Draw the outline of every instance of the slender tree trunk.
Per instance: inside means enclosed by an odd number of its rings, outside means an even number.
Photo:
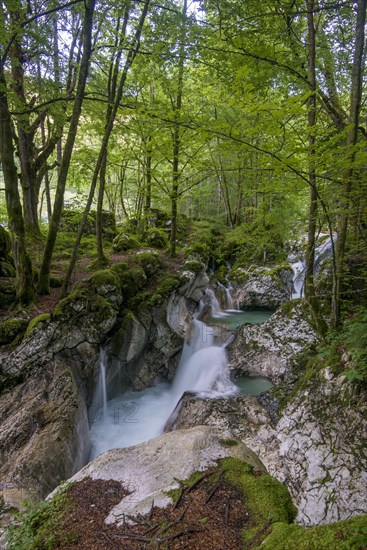
[[[337,327],[340,323],[340,315],[342,298],[343,282],[343,275],[345,264],[345,257],[349,216],[351,203],[351,195],[353,175],[353,163],[355,156],[355,152],[354,147],[357,142],[362,90],[362,65],[366,16],[367,0],[358,0],[357,11],[356,30],[350,99],[349,124],[349,130],[346,145],[348,166],[343,175],[343,186],[341,199],[336,248],[336,266],[335,281],[333,289],[332,302],[332,326]]]
[[[182,24],[182,33],[180,38],[179,51],[178,72],[178,76],[176,100],[174,107],[174,116],[175,124],[173,132],[173,163],[171,197],[171,227],[170,248],[170,252],[173,257],[176,253],[177,227],[178,197],[180,176],[179,169],[179,165],[181,146],[181,130],[178,121],[182,107],[183,89],[183,83],[185,56],[185,34],[186,26],[187,0],[184,0],[183,4],[182,13],[184,20]]]
[[[106,155],[109,141],[113,128],[116,116],[122,97],[125,86],[127,75],[132,64],[139,50],[141,34],[146,16],[149,8],[150,0],[146,0],[142,10],[131,48],[129,50],[123,71],[120,80],[118,88],[106,127],[99,154],[93,175],[89,194],[87,202],[73,248],[72,256],[65,276],[61,294],[64,297],[67,293],[69,283],[77,260],[79,247],[84,230],[85,223],[92,203],[98,178],[105,155]]]
[[[309,171],[310,198],[307,247],[306,252],[305,297],[310,307],[312,316],[315,326],[319,332],[324,333],[325,327],[319,314],[319,302],[315,291],[314,272],[316,241],[316,234],[318,215],[318,195],[315,162],[316,152],[315,148],[316,142],[316,35],[314,21],[314,0],[306,0],[308,36],[308,64],[309,86],[312,93],[310,96],[308,104],[308,137],[309,147],[308,151]]]
[[[2,66],[0,72],[0,155],[3,171],[9,226],[11,232],[12,248],[16,269],[17,282],[16,285],[16,296],[20,304],[27,305],[31,303],[34,299],[34,291],[31,261],[26,250],[25,231],[22,208],[18,188],[18,178],[16,166],[14,160],[14,149],[12,139],[11,121],[6,93],[6,82]]]
[[[103,248],[103,229],[102,224],[103,202],[105,190],[106,175],[107,163],[107,151],[102,160],[99,178],[99,188],[97,204],[96,225],[96,233],[97,255],[97,260],[100,265],[107,265],[108,261],[104,253]]]
[[[41,294],[45,294],[49,293],[49,281],[52,257],[63,208],[66,182],[76,135],[83,102],[85,88],[89,67],[89,62],[91,54],[92,33],[93,17],[95,5],[95,0],[86,0],[85,5],[85,15],[83,27],[83,52],[80,67],[76,94],[68,134],[66,139],[62,161],[60,167],[57,186],[52,217],[49,223],[49,229],[40,272],[37,290]]]

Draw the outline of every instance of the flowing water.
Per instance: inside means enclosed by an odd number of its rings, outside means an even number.
[[[165,382],[141,391],[129,391],[114,399],[107,401],[106,372],[106,362],[105,353],[101,353],[99,382],[96,393],[99,405],[95,412],[94,417],[90,415],[91,425],[90,435],[92,444],[91,460],[108,449],[126,447],[146,441],[161,434],[167,421],[185,391],[192,391],[205,398],[234,395],[240,388],[230,380],[225,345],[215,345],[214,332],[210,326],[194,317],[185,342],[176,375],[171,385]],[[213,291],[208,288],[205,300],[209,300],[213,317],[232,329],[246,322],[251,324],[262,322],[272,314],[268,311],[255,311],[243,312],[235,310],[222,311]],[[204,308],[201,304],[197,314]]]

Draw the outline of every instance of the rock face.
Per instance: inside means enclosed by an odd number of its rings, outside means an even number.
[[[280,444],[280,457],[288,474],[287,485],[299,510],[299,521],[305,525],[324,524],[367,512],[367,455],[365,443],[367,436],[367,414],[366,395],[358,395],[349,383],[341,376],[330,379],[330,373],[324,368],[313,377],[286,407],[277,427],[277,438]]]
[[[266,410],[255,397],[240,394],[229,398],[203,399],[192,393],[186,392],[179,402],[166,425],[165,431],[189,428],[200,425],[212,426],[222,431],[224,437],[235,437],[251,449],[261,460],[269,472],[277,471],[279,479],[284,480],[285,476],[280,475],[279,462],[279,443],[276,438],[276,431]]]
[[[257,469],[264,470],[263,466],[253,453],[242,444],[238,442],[232,446],[226,446],[222,431],[208,426],[200,426],[185,430],[180,430],[166,434],[142,444],[124,449],[114,449],[103,454],[86,466],[70,480],[79,481],[89,476],[93,479],[114,480],[121,482],[131,493],[113,508],[106,520],[107,523],[123,523],[125,514],[132,515],[148,513],[153,503],[157,506],[165,506],[172,501],[166,492],[179,486],[175,479],[187,479],[193,472],[204,470],[208,467],[215,464],[218,459],[232,456],[240,459],[252,465]]]
[[[78,470],[87,460],[90,448],[87,405],[92,389],[93,372],[99,353],[99,347],[116,322],[122,298],[120,288],[103,285],[99,287],[101,294],[93,292],[86,283],[59,305],[52,315],[43,315],[33,320],[23,341],[13,352],[3,357],[0,366],[0,371],[3,387],[9,390],[0,398],[0,446],[3,452],[0,468],[1,480],[17,487],[22,495],[21,501],[30,496],[37,498],[44,497],[52,488]]]
[[[238,287],[235,294],[235,298],[238,302],[240,309],[263,307],[270,309],[276,309],[291,298],[293,282],[293,270],[289,267],[280,267],[276,268],[259,268],[248,271],[238,268],[231,275],[238,283]]]
[[[245,325],[239,329],[237,337],[228,347],[228,351],[231,368],[237,375],[241,374],[260,375],[265,376],[277,383],[292,375],[292,367],[297,361],[299,356],[318,341],[316,333],[307,320],[302,308],[298,304],[293,305],[289,304],[275,312],[265,323],[251,326]]]
[[[124,388],[143,389],[153,384],[157,378],[164,379],[172,379],[178,365],[183,343],[192,319],[193,313],[198,304],[209,281],[202,264],[201,269],[197,274],[184,268],[181,274],[181,284],[177,290],[168,297],[159,306],[149,307],[142,302],[134,313],[129,312],[124,319],[118,332],[114,335],[109,344],[107,350],[109,368],[107,380],[109,389],[109,395],[114,396],[114,387],[118,393]]]

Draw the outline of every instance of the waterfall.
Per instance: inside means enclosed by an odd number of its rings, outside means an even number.
[[[288,261],[294,272],[292,299],[303,297],[303,291],[306,268],[306,264],[304,258],[294,254],[289,254]],[[332,257],[332,242],[330,236],[328,236],[321,243],[316,246],[315,253],[314,274],[319,273],[322,262],[326,259]],[[325,235],[321,235],[318,237],[325,237]],[[334,234],[334,240],[336,237]]]
[[[107,394],[106,371],[106,365],[107,361],[106,352],[104,348],[102,348],[100,353],[99,362],[99,378],[97,392],[99,402],[102,413],[104,420],[107,416]]]
[[[221,288],[225,295],[226,299],[226,309],[232,310],[233,308],[234,310],[233,304],[233,300],[230,291],[229,287],[227,287],[222,284],[218,281],[218,286]]]
[[[214,329],[194,316],[184,344],[179,365],[171,386],[165,382],[138,392],[129,391],[107,403],[106,378],[106,354],[101,351],[100,362],[99,395],[104,411],[92,424],[90,433],[92,445],[91,459],[109,449],[134,445],[160,435],[181,397],[187,391],[195,392],[205,398],[211,398],[238,393],[238,388],[230,380],[228,363],[225,349],[225,345],[214,345]],[[213,316],[218,317],[227,315],[221,310],[218,300],[214,297],[214,292],[208,289],[203,299],[206,303],[212,306]],[[198,310],[202,311],[204,304],[200,304]]]

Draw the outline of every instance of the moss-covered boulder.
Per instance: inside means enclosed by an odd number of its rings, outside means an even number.
[[[149,251],[139,251],[137,255],[137,259],[140,265],[144,270],[147,276],[150,277],[156,274],[159,270],[161,266],[161,258],[157,252]]]
[[[113,241],[112,245],[115,252],[120,252],[137,249],[141,248],[141,244],[137,236],[123,232],[118,234]]]
[[[155,228],[150,228],[144,233],[144,238],[148,245],[157,248],[166,248],[168,244],[168,239],[167,232],[163,229],[158,228],[154,227]]]

